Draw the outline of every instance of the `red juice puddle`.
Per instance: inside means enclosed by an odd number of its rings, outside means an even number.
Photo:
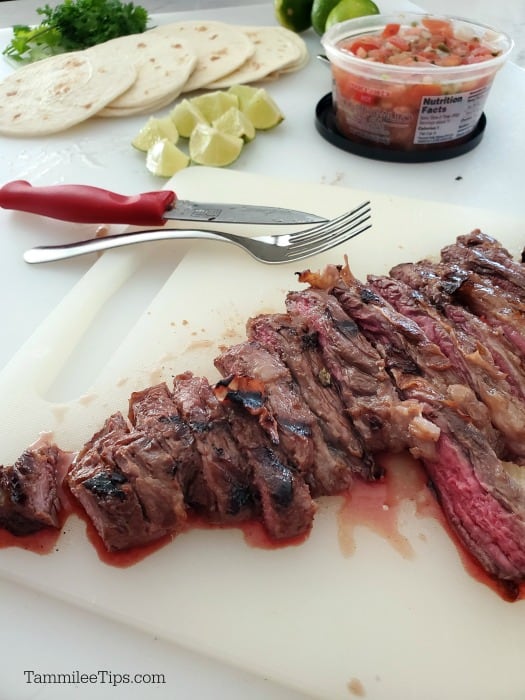
[[[353,555],[356,547],[354,534],[357,527],[366,527],[383,538],[404,558],[409,559],[413,557],[414,551],[409,541],[400,531],[398,522],[402,504],[408,499],[414,503],[416,514],[422,517],[439,517],[440,509],[427,486],[427,478],[419,463],[408,455],[382,455],[377,457],[377,461],[385,470],[385,477],[375,482],[366,482],[362,480],[356,480],[352,487],[343,495],[344,501],[338,513],[338,536],[341,550],[345,556]]]

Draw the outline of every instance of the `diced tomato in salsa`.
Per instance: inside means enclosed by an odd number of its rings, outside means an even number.
[[[490,85],[493,73],[454,80],[439,77],[440,71],[433,66],[452,67],[487,61],[497,55],[477,37],[456,36],[452,24],[445,20],[426,18],[420,22],[404,26],[397,23],[386,24],[381,31],[344,40],[337,45],[343,51],[370,62],[399,66],[430,66],[419,79],[419,71],[409,80],[397,76],[397,72],[384,70],[380,66],[361,71],[332,64],[336,110],[336,124],[341,132],[352,139],[381,144],[387,147],[408,150],[425,146],[425,140],[419,140],[419,121],[421,113],[436,115],[436,124],[447,109],[442,105],[455,103],[441,102],[439,98],[475,90],[482,95],[484,87]],[[422,128],[428,128],[426,120]],[[384,73],[390,74],[385,80]]]
[[[396,23],[388,23],[380,33],[367,35],[341,43],[340,47],[362,59],[394,65],[408,65],[418,63],[427,63],[447,67],[475,63],[491,59],[496,55],[490,47],[484,45],[475,37],[469,39],[455,36],[452,24],[446,20],[425,18],[420,25],[404,27]]]

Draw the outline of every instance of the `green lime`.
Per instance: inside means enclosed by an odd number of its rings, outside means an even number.
[[[239,101],[236,95],[223,91],[212,91],[189,99],[191,104],[199,109],[205,118],[210,124],[231,107],[238,107]]]
[[[152,174],[163,177],[170,177],[180,170],[186,167],[189,163],[189,156],[167,139],[159,139],[147,150],[146,165],[147,168]]]
[[[201,123],[208,124],[208,122],[198,107],[194,105],[189,99],[184,99],[174,107],[170,114],[170,117],[181,137],[188,138],[197,124]]]
[[[372,0],[341,0],[328,14],[325,24],[325,30],[337,23],[364,16],[379,14],[380,10]]]
[[[164,138],[176,144],[179,136],[178,131],[172,120],[168,117],[159,118],[151,117],[142,128],[137,135],[132,141],[132,145],[139,150],[146,152],[156,141]]]
[[[311,15],[313,0],[274,0],[274,9],[275,15],[279,23],[288,29],[298,33],[305,31],[311,26]]]
[[[279,107],[273,99],[264,88],[258,88],[251,98],[243,105],[242,110],[243,112],[257,130],[268,130],[278,125],[284,118],[284,117]]]
[[[235,107],[231,107],[219,117],[212,122],[212,126],[225,133],[241,138],[246,142],[253,140],[256,134],[254,125],[242,111]]]
[[[244,143],[243,139],[224,133],[212,126],[198,124],[194,129],[190,137],[189,144],[190,157],[192,162],[203,165],[215,167],[221,167],[229,165],[235,161],[239,156],[242,150]]]
[[[324,35],[327,17],[331,11],[341,0],[313,0],[311,15],[311,20],[312,26],[316,33],[320,35]]]

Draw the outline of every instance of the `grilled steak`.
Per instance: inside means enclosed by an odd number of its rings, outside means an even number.
[[[156,438],[151,438],[139,431],[134,431],[121,414],[117,413],[110,417],[99,432],[85,445],[74,462],[67,477],[70,490],[82,505],[109,550],[117,550],[145,544],[178,530],[184,525],[186,518],[183,496],[178,482],[172,468],[173,461]]]
[[[451,309],[447,317],[430,304],[420,294],[415,294],[400,281],[385,277],[377,277],[370,280],[372,287],[377,291],[399,311],[415,321],[422,329],[427,337],[437,345],[450,362],[456,375],[455,384],[463,384],[471,388],[474,393],[487,410],[487,417],[498,432],[497,436],[490,428],[489,421],[485,423],[484,432],[494,448],[501,456],[506,458],[525,457],[525,404],[513,391],[506,377],[495,363],[489,351],[482,345],[459,323],[454,323],[454,315]]]
[[[15,535],[26,535],[37,531],[45,527],[58,527],[59,521],[58,517],[61,506],[57,489],[57,469],[61,451],[54,445],[44,444],[26,450],[12,466],[0,466],[0,526]]]
[[[334,494],[350,487],[354,473],[370,480],[379,477],[382,471],[375,465],[371,455],[366,452],[345,412],[339,393],[331,380],[319,350],[317,333],[309,333],[307,328],[287,314],[260,315],[248,322],[248,335],[277,355],[289,370],[304,403],[318,419],[324,442],[318,444],[323,450],[316,461],[308,483],[314,494]]]
[[[216,385],[214,392],[224,406],[232,433],[251,472],[254,498],[266,529],[270,536],[276,539],[288,538],[307,533],[311,528],[316,508],[308,487],[298,469],[288,462],[279,444],[275,444],[254,414],[262,406],[259,382],[243,378],[230,377]]]
[[[500,579],[512,583],[525,578],[525,488],[506,471],[482,431],[474,425],[463,403],[455,403],[453,394],[445,397],[442,391],[436,391],[436,382],[430,379],[428,358],[429,342],[421,342],[419,331],[407,325],[401,315],[389,308],[386,301],[363,286],[356,284],[353,288],[341,287],[334,290],[342,305],[362,328],[384,358],[390,373],[403,397],[420,400],[425,423],[416,422],[417,429],[410,432],[411,451],[421,459],[434,487],[447,518],[465,545],[487,571]],[[490,529],[490,542],[480,525],[484,521]],[[427,429],[430,423],[435,429]]]
[[[214,500],[207,510],[207,517],[210,521],[219,523],[239,521],[251,516],[254,510],[250,472],[233,436],[223,407],[216,397],[206,379],[194,376],[188,372],[175,378],[173,390],[173,398],[181,417],[191,427],[195,440],[195,445],[201,460],[204,480]]]
[[[115,412],[79,452],[66,477],[71,491],[87,512],[108,549],[115,550],[141,545],[185,529],[192,513],[213,524],[235,524],[257,517],[274,540],[308,534],[316,512],[315,497],[338,493],[351,487],[355,477],[373,481],[384,474],[374,461],[376,453],[408,450],[423,463],[449,524],[484,569],[511,589],[525,579],[525,488],[523,476],[525,453],[525,269],[496,241],[476,230],[443,249],[440,262],[423,261],[395,266],[389,276],[370,276],[365,285],[354,278],[347,266],[329,266],[323,273],[301,272],[298,279],[310,287],[286,295],[286,313],[261,315],[247,322],[247,340],[226,350],[214,361],[223,378],[214,385],[188,371],[175,377],[172,388],[164,383],[131,394],[127,417]],[[48,445],[26,451],[13,466],[0,469],[0,524],[18,535],[59,522],[56,471],[60,450]]]

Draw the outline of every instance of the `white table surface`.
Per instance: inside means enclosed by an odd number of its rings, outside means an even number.
[[[243,672],[229,668],[175,646],[4,581],[0,581],[0,700],[47,700],[73,697],[88,700],[116,700],[131,699],[178,700],[247,699],[298,700],[304,696]],[[522,190],[523,172],[522,161],[525,143],[520,117],[525,97],[525,73],[509,64],[498,79],[487,107],[489,126],[483,142],[470,156],[431,165],[404,166],[366,161],[331,149],[324,173],[325,178],[337,178],[337,184],[357,185],[400,194],[487,207],[519,213],[524,209]],[[8,251],[0,260],[0,292],[2,318],[9,317],[10,321],[4,328],[0,345],[0,369],[56,301],[54,297],[66,291],[85,268],[81,265],[74,267],[55,287],[52,282],[32,304],[25,296],[24,271],[19,279],[6,288],[6,271],[11,264]],[[511,58],[519,65],[525,65],[525,4],[520,0],[428,0],[420,3],[425,9],[475,18],[509,32],[517,43]],[[227,0],[198,0],[194,3],[185,1],[147,0],[141,3],[153,12],[187,11],[187,16],[199,17],[208,16],[240,23],[273,23],[271,4],[258,5],[244,1],[242,7],[218,8],[236,4]],[[84,684],[79,686],[27,684],[25,670],[47,673],[95,672],[165,674],[165,684],[112,686],[108,683]],[[0,3],[0,27],[36,21],[34,8],[43,4],[37,0],[12,0]],[[305,171],[291,164],[286,175],[316,181],[313,165]],[[503,98],[512,111],[511,127],[506,133],[504,116],[496,109]],[[258,171],[282,176],[282,167],[263,160]],[[321,67],[311,67],[314,85],[318,85]],[[307,34],[309,45],[315,49],[317,39]],[[313,92],[310,110],[321,95]]]

